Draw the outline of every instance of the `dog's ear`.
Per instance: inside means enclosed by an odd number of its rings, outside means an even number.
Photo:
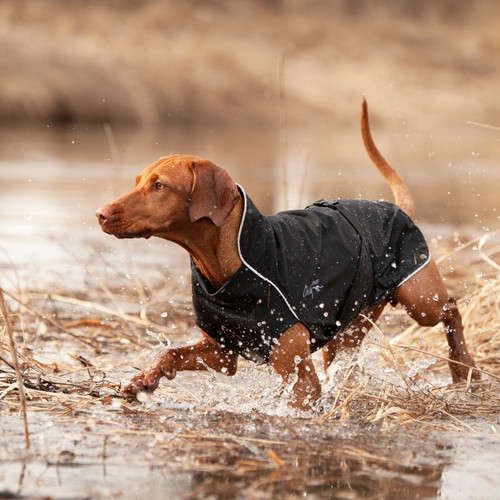
[[[195,222],[203,218],[208,218],[218,227],[222,226],[241,196],[236,185],[226,171],[207,160],[201,159],[192,162],[191,165],[194,176],[194,182],[190,197],[189,214],[191,222]]]

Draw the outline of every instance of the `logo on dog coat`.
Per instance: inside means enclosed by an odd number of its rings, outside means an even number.
[[[314,297],[314,292],[318,292],[324,287],[321,285],[319,285],[319,279],[313,281],[310,285],[306,285],[304,288],[303,295],[304,298],[308,296],[310,296]]]

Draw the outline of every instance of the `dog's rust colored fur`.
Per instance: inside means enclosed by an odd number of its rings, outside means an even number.
[[[163,158],[145,169],[136,179],[136,187],[129,193],[99,209],[96,214],[103,230],[119,238],[128,238],[156,236],[175,242],[187,250],[200,270],[215,289],[220,287],[243,265],[237,250],[237,237],[243,209],[243,202],[235,184],[226,172],[209,161],[194,156],[176,155]],[[449,346],[451,376],[454,382],[466,380],[470,369],[476,365],[466,346],[460,313],[453,298],[449,298],[435,262],[431,262],[393,292],[389,299],[372,307],[356,320],[346,332],[334,339],[322,349],[325,368],[330,365],[339,349],[358,346],[374,321],[379,317],[388,301],[398,302],[420,326],[433,326],[443,322]],[[133,400],[140,391],[154,392],[162,376],[173,380],[177,371],[211,369],[230,375],[236,373],[238,354],[222,347],[205,334],[203,339],[194,345],[164,350],[157,355],[150,366],[134,377],[123,392],[129,398]],[[286,383],[294,381],[293,390],[296,399],[290,404],[307,410],[321,394],[321,388],[310,354],[310,337],[308,329],[302,323],[296,323],[283,334],[271,352],[269,363]],[[413,203],[408,190],[399,176],[378,151],[371,137],[368,120],[367,107],[364,100],[362,111],[362,137],[368,153],[387,181],[399,206],[411,216],[413,212]],[[472,378],[479,379],[479,373],[473,369]]]

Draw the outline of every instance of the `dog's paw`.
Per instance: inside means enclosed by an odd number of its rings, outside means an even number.
[[[142,371],[131,379],[130,383],[124,388],[123,393],[126,398],[131,401],[139,400],[138,395],[141,393],[151,393],[158,387],[160,379],[164,376],[171,381],[176,375],[176,371],[173,357],[170,350],[166,349],[158,354],[147,369]]]
[[[477,382],[481,381],[481,374],[478,370],[473,368],[478,368],[474,360],[470,354],[466,352],[467,353],[462,353],[454,360],[450,359],[449,365],[452,377],[453,382],[454,384],[462,382],[466,382],[470,380],[473,382]]]
[[[149,373],[142,372],[136,376],[132,378],[128,385],[123,389],[123,393],[127,400],[132,401],[139,401],[140,397],[137,396],[141,393],[151,393],[158,387],[159,379],[161,377],[151,377]]]

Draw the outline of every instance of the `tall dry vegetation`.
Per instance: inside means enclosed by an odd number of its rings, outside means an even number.
[[[261,123],[276,119],[277,93],[277,61],[280,53],[287,52],[287,92],[291,121],[352,113],[353,99],[368,91],[381,92],[374,83],[380,77],[395,80],[393,91],[409,97],[419,92],[416,107],[424,100],[434,110],[436,104],[456,99],[456,92],[474,87],[481,102],[494,87],[496,72],[493,58],[500,49],[500,38],[495,21],[500,6],[491,0],[474,2],[454,1],[339,0],[326,7],[325,2],[296,0],[226,1],[114,1],[54,0],[47,2],[32,0],[4,0],[0,5],[0,117],[2,123],[31,121],[42,122],[123,122],[142,125],[167,123],[220,122],[231,123],[235,120]],[[497,104],[490,103],[492,113],[499,111]]]

